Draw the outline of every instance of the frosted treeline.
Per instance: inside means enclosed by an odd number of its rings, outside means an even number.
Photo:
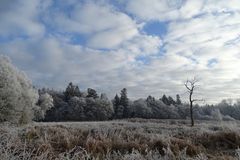
[[[129,118],[166,119],[188,119],[189,115],[189,108],[188,104],[182,103],[179,94],[174,98],[164,95],[162,97],[158,98],[150,96],[133,101],[128,98],[127,93],[127,89],[123,88],[120,93],[120,95],[117,94],[113,100],[109,100],[105,93],[98,94],[96,90],[89,88],[85,91],[81,91],[77,85],[70,83],[69,84],[64,91],[58,91],[51,89],[34,89],[31,82],[24,73],[20,71],[14,66],[8,58],[4,56],[0,56],[0,121],[9,121],[15,123],[27,123],[32,120],[39,121],[88,121],[105,120]],[[234,103],[228,100],[224,100],[220,103],[215,105],[194,106],[194,119],[211,120],[229,120],[240,119],[240,100]]]
[[[175,100],[170,96],[168,97],[164,95],[160,98],[155,98],[151,96],[132,101],[127,98],[127,90],[123,89],[120,96],[116,95],[114,99],[110,101],[105,94],[98,95],[96,91],[89,88],[87,92],[82,92],[78,89],[74,91],[69,92],[69,88],[79,88],[71,83],[70,83],[65,91],[61,92],[52,90],[43,89],[38,92],[43,93],[48,93],[53,96],[54,103],[54,107],[47,111],[46,114],[45,121],[85,121],[108,120],[114,119],[135,118],[158,119],[189,119],[189,105],[181,102],[179,94]],[[240,103],[237,102],[232,104],[225,100],[220,103],[215,105],[207,105],[203,106],[195,105],[194,108],[194,118],[201,120],[229,120],[240,119]]]

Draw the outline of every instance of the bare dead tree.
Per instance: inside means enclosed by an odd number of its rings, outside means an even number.
[[[196,83],[199,81],[194,77],[192,80],[188,80],[184,83],[186,84],[184,84],[188,91],[189,95],[190,110],[191,126],[194,126],[194,122],[193,111],[193,103],[196,101],[204,101],[201,99],[193,99],[193,94],[196,87]]]

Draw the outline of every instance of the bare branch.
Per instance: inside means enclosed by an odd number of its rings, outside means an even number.
[[[187,82],[184,84],[186,88],[190,91],[191,90],[188,85],[188,82]]]
[[[201,101],[206,101],[203,99],[193,99],[192,102]]]

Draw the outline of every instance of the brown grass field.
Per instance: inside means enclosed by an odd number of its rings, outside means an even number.
[[[33,123],[26,126],[17,127],[6,124],[0,125],[0,160],[43,160],[48,159],[75,160],[100,160],[104,159],[109,160],[156,160],[160,159],[167,160],[190,160],[194,159],[199,160],[211,159],[222,160],[236,160],[240,159],[240,150],[238,149],[240,145],[240,128],[239,121],[196,121],[196,127],[190,127],[188,120],[156,120],[134,119],[127,120],[92,122],[68,122],[46,123]]]

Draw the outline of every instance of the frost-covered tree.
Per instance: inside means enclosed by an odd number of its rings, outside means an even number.
[[[98,107],[98,112],[96,114],[97,119],[100,120],[107,120],[112,117],[114,112],[112,103],[110,103],[112,102],[107,99],[109,98],[103,98],[99,99],[96,99],[96,104]]]
[[[171,104],[174,105],[176,104],[175,100],[170,96],[169,95],[168,100],[170,106]]]
[[[41,108],[41,110],[45,112],[54,106],[53,103],[53,99],[51,95],[47,93],[43,93],[45,94],[41,94],[39,98],[39,102],[38,103]]]
[[[166,95],[164,94],[161,99],[164,104],[169,105],[170,105],[169,101]]]
[[[115,107],[120,105],[120,99],[117,93],[116,96],[114,98],[113,103]]]
[[[11,63],[10,59],[4,56],[0,56],[0,121],[8,121],[21,124],[26,123],[32,120],[33,116],[33,109],[38,99],[38,95],[37,91],[33,88],[31,83],[30,81],[24,73],[20,71]]]
[[[127,96],[127,90],[128,89],[124,88],[121,90],[120,105],[124,107],[123,110],[123,118],[125,118],[129,115],[128,114],[129,100]]]
[[[127,95],[127,89],[125,88],[124,87],[121,91],[120,104],[124,106],[128,106],[128,100],[129,102]]]
[[[92,97],[88,97],[90,98],[86,98],[86,106],[85,110],[86,120],[106,120],[112,117],[113,113],[113,108],[112,104],[109,100],[105,99],[98,99],[100,98],[95,99]]]
[[[240,120],[240,103],[238,99],[234,104],[231,100],[222,100],[223,101],[216,105],[217,109],[218,107],[220,111],[223,115],[227,116],[231,116],[232,118]]]
[[[86,108],[86,102],[85,98],[79,97],[75,97],[77,96],[73,97],[70,99],[68,104],[69,104],[68,108],[69,112],[68,118],[69,120],[73,120],[80,121],[85,120],[84,108]]]
[[[57,91],[54,91],[50,92],[50,93],[53,98],[54,107],[47,111],[46,114],[44,121],[59,121],[68,120],[66,116],[66,115],[68,111],[67,111],[69,107],[69,105],[66,101],[66,99],[64,93]]]
[[[214,120],[220,121],[224,118],[223,117],[219,109],[213,109],[211,114]]]
[[[39,105],[35,107],[34,110],[34,120],[38,121],[43,120],[45,116],[47,111],[51,109],[54,105],[53,103],[53,99],[51,95],[47,93],[42,93],[44,94],[40,94],[39,99],[37,105]]]
[[[80,97],[81,95],[81,93],[78,86],[77,85],[73,85],[73,84],[74,83],[70,82],[65,91],[64,94],[67,101],[73,97],[75,96]]]
[[[93,88],[88,88],[87,92],[87,94],[88,92],[87,97],[91,97],[95,99],[98,98],[99,98],[99,97],[96,90],[92,89]]]
[[[133,117],[144,118],[151,118],[152,112],[151,108],[148,105],[147,101],[143,99],[139,99],[135,101],[134,101],[132,106],[131,107],[133,111],[132,110],[132,114],[135,116]]]
[[[181,105],[182,104],[181,99],[179,94],[177,94],[176,97],[176,103],[177,105]]]
[[[146,101],[150,103],[155,101],[155,98],[153,96],[149,95],[146,100]]]
[[[114,117],[118,119],[119,119],[123,118],[124,106],[120,105],[118,105],[115,109],[115,116]]]
[[[114,118],[122,118],[123,112],[123,108],[124,108],[120,103],[120,97],[118,95],[117,93],[112,102],[113,103],[114,113]]]
[[[106,94],[105,93],[101,93],[100,98],[102,100],[109,101],[109,100]]]
[[[155,100],[157,101],[153,101],[150,103],[148,103],[148,108],[149,106],[152,110],[152,117],[150,118],[165,119],[169,119],[173,118],[175,119],[180,117],[178,113],[177,112],[177,108],[172,105],[167,105],[160,100]]]
[[[177,107],[177,111],[179,115],[182,119],[187,119],[189,116],[189,106],[185,104],[181,104],[183,105],[178,105]]]

